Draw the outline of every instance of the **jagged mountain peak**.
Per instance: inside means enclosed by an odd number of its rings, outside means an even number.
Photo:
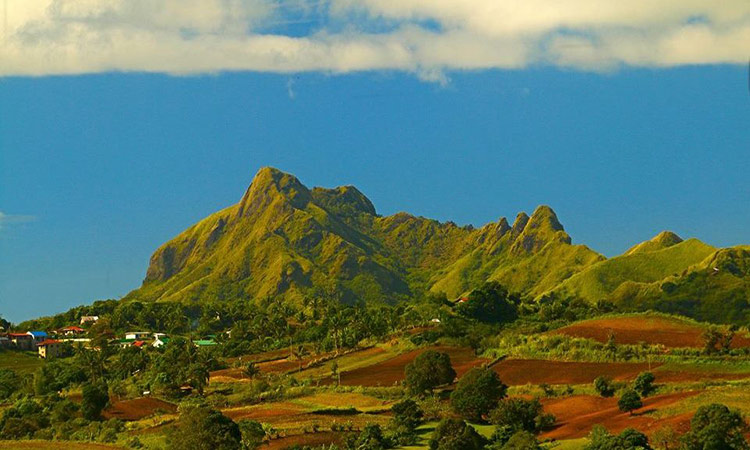
[[[272,167],[262,167],[255,175],[250,185],[239,203],[238,216],[248,215],[272,203],[276,200],[281,199],[298,209],[304,209],[312,199],[310,191],[293,175],[284,172]]]

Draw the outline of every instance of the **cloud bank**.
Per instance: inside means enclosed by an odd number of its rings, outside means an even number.
[[[518,69],[533,66],[554,66],[603,72],[623,67],[665,67],[707,64],[745,64],[750,56],[750,0],[678,0],[210,0],[0,0],[0,76],[35,76],[126,71],[189,74],[240,71],[287,73],[315,71],[333,73],[378,70],[409,71],[426,80],[444,81],[446,72],[457,70]]]

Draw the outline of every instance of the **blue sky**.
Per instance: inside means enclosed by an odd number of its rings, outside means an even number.
[[[530,0],[521,4],[503,0],[290,0],[284,3],[267,0],[3,0],[0,40],[0,315],[15,322],[104,298],[116,298],[139,286],[154,249],[204,216],[238,201],[258,167],[270,165],[295,174],[308,186],[357,185],[384,215],[404,211],[439,219],[478,225],[547,203],[554,208],[573,239],[611,257],[667,228],[721,247],[749,242],[750,204],[750,95],[748,91],[747,44],[750,40],[750,4],[745,0],[720,2],[623,2]]]
[[[119,297],[139,285],[154,248],[207,214],[238,201],[258,167],[272,165],[297,175],[307,186],[354,184],[370,197],[381,215],[399,211],[477,225],[550,203],[574,239],[610,256],[667,228],[721,246],[749,243],[750,104],[745,67],[707,67],[664,70],[626,70],[606,75],[547,69],[456,73],[445,88],[401,73],[369,73],[346,76],[234,74],[177,78],[163,75],[100,75],[40,78],[10,78],[0,81],[1,210],[7,217],[0,231],[0,292],[3,315],[17,321],[99,299]]]

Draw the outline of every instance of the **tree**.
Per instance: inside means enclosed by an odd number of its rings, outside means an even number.
[[[634,390],[644,397],[648,396],[655,388],[654,384],[655,378],[654,374],[650,372],[641,372],[637,377],[634,382]]]
[[[462,420],[451,418],[445,418],[437,425],[429,443],[430,450],[482,450],[487,441],[475,431],[473,427],[469,426]]]
[[[589,442],[584,448],[584,450],[630,450],[634,449],[651,450],[647,436],[640,432],[631,428],[626,429],[618,435],[611,435],[602,425],[595,425],[588,437]]]
[[[106,383],[102,381],[90,382],[83,385],[82,392],[82,398],[81,409],[83,417],[89,420],[98,420],[101,416],[101,412],[109,402],[108,387]]]
[[[594,386],[596,391],[603,397],[612,397],[615,392],[615,388],[610,378],[603,376],[598,376],[594,381]]]
[[[421,395],[441,385],[451,383],[455,379],[456,373],[451,364],[449,355],[432,350],[428,350],[418,355],[414,360],[405,367],[405,384],[410,392],[417,395]]]
[[[731,410],[726,406],[721,404],[712,404],[699,407],[691,421],[691,430],[682,437],[683,447],[687,450],[721,449],[736,450],[746,450],[750,448],[743,435],[748,428],[739,411]]]
[[[398,425],[406,428],[412,431],[414,430],[422,423],[424,414],[416,402],[410,399],[407,399],[395,404],[391,409],[392,414],[393,412],[393,422]]]
[[[626,390],[618,401],[618,408],[623,412],[628,412],[631,416],[634,410],[642,407],[642,402],[641,398],[637,392],[633,390]]]
[[[680,439],[678,434],[673,427],[669,425],[665,425],[654,432],[651,439],[655,447],[656,448],[662,450],[675,450],[679,448]]]
[[[511,322],[517,318],[518,314],[518,306],[520,299],[516,296],[510,294],[503,286],[496,282],[487,282],[481,287],[473,291],[469,294],[468,301],[459,304],[457,308],[459,314],[482,322],[499,323],[504,323]]]
[[[532,433],[525,431],[518,431],[510,437],[510,439],[502,446],[502,450],[541,450],[541,447]]]
[[[506,427],[514,432],[519,431],[525,431],[534,433],[538,432],[554,423],[555,419],[551,414],[545,414],[541,404],[538,399],[531,400],[527,400],[520,398],[507,398],[500,401],[497,407],[490,412],[489,417],[489,422],[500,427]]]
[[[239,420],[238,426],[240,431],[243,450],[254,450],[261,446],[266,435],[266,432],[263,427],[262,424],[256,421],[247,419]]]
[[[496,406],[499,400],[506,396],[507,386],[503,384],[496,373],[490,369],[486,368],[474,368],[464,375],[459,381],[454,391],[451,395],[451,405],[455,411],[467,420],[476,421],[481,421],[483,415],[487,414],[492,408]]]
[[[381,427],[376,424],[368,423],[356,439],[354,446],[357,450],[383,450],[390,447],[389,443],[384,436]]]
[[[245,366],[243,370],[244,375],[250,378],[252,378],[256,376],[260,373],[260,370],[254,362],[250,361]]]
[[[339,369],[338,362],[334,360],[331,364],[330,366],[331,372],[332,377],[336,380],[336,386],[340,385],[341,378]]]
[[[241,450],[242,435],[238,425],[220,412],[212,409],[205,404],[189,402],[180,405],[178,426],[168,437],[168,449],[173,450]]]
[[[4,400],[8,398],[17,391],[21,384],[21,379],[13,370],[7,369],[0,369],[0,400]]]

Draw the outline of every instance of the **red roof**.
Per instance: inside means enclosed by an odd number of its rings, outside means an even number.
[[[458,300],[458,303],[463,303],[468,301],[470,299],[467,297],[463,297]]]
[[[134,341],[132,345],[140,348],[141,347],[147,343],[144,341]]]
[[[31,338],[32,336],[26,333],[9,333],[8,336],[14,338],[22,337]]]
[[[46,339],[43,341],[38,343],[37,346],[44,346],[52,344],[57,344],[61,343],[61,341],[52,339]]]
[[[69,326],[62,329],[64,331],[85,332],[83,331],[86,331],[82,328],[75,326]]]

